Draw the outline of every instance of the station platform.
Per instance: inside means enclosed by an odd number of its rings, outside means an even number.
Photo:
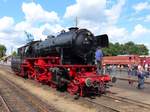
[[[148,93],[142,92],[142,90],[139,90],[135,91],[129,90],[122,88],[115,87],[111,87],[110,90],[113,95],[117,97],[124,98],[139,102],[146,104],[149,104],[150,106],[150,94]]]
[[[119,80],[130,80],[134,82],[137,82],[138,80],[138,76],[134,75],[130,75],[129,77],[128,72],[127,70],[118,71],[120,70],[114,70],[116,71],[112,71],[110,74],[111,77],[115,77]],[[145,77],[145,82],[146,84],[150,84],[150,75],[147,77]],[[134,72],[134,74],[135,74],[135,73]]]
[[[111,87],[110,88],[111,93],[115,96],[118,97],[129,99],[135,101],[143,103],[150,105],[150,77],[146,78],[145,76],[145,83],[144,87],[146,88],[142,89],[137,89],[138,81],[138,76],[132,75],[129,76],[127,72],[128,71],[117,71],[112,75],[115,76],[117,78],[117,82]],[[132,81],[134,82],[131,84],[129,84],[129,80]]]
[[[123,75],[116,75],[116,78],[120,80],[130,80],[134,82],[137,82],[138,81],[138,77],[136,76],[129,76],[125,74]],[[145,76],[145,84],[150,84],[150,77],[146,78]]]

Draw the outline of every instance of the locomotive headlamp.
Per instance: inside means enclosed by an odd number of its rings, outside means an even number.
[[[86,41],[89,39],[85,38],[85,42]]]
[[[90,78],[86,78],[85,81],[86,86],[89,87],[90,87],[92,83]]]

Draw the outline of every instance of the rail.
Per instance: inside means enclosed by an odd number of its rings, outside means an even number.
[[[122,97],[117,96],[117,97],[110,95],[112,96],[108,95],[103,95],[103,96],[108,98],[111,99],[117,100],[123,102],[129,103],[140,107],[143,108],[145,108],[150,109],[150,104],[145,103],[134,100],[128,98]]]
[[[37,97],[33,95],[27,91],[22,88],[18,87],[18,85],[17,85],[13,82],[8,79],[0,78],[3,80],[13,87],[15,89],[21,94],[22,94],[23,97],[27,99],[31,102],[33,103],[31,104],[38,108],[39,111],[42,112],[58,112],[60,111],[53,109],[55,108],[51,108],[51,106],[50,106]],[[7,108],[10,110],[9,107]],[[7,111],[10,112],[11,112],[11,111]]]
[[[97,102],[89,99],[87,98],[85,98],[85,100],[93,104],[101,106],[108,109],[108,110],[116,112],[120,112],[120,111],[111,107],[105,105]]]
[[[4,106],[7,112],[11,112],[11,111],[7,103],[4,98],[0,95],[0,99],[2,102],[2,103]]]

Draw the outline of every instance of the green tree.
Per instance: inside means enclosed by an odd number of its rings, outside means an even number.
[[[17,52],[15,51],[13,51],[11,55],[13,56],[17,56]]]
[[[138,53],[140,55],[148,55],[149,53],[149,51],[147,47],[143,44],[139,45],[137,45]]]
[[[0,44],[0,58],[6,55],[6,47],[5,46]]]
[[[134,54],[139,55],[148,55],[149,51],[145,45],[143,44],[136,44],[131,41],[128,42],[124,44],[119,44],[118,42],[113,44],[114,43],[109,43],[109,47],[108,48],[104,48],[103,51],[105,55],[110,56],[123,55],[127,55],[125,54],[130,55],[136,55]]]
[[[134,52],[135,46],[135,45],[132,41],[128,41],[130,42],[125,43],[123,47],[124,53],[125,54],[137,54]]]
[[[103,48],[104,55],[107,56],[112,56],[113,52],[113,43],[109,43],[109,47],[107,48]]]

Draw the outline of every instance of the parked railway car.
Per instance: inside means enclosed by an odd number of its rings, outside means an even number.
[[[146,64],[150,65],[150,56],[139,56],[139,57],[141,61],[141,65],[145,66],[145,64]]]
[[[138,65],[142,62],[141,61],[138,55],[121,55],[119,56],[107,56],[103,58],[103,63],[109,65],[133,65],[134,64]]]
[[[74,28],[69,28],[69,31],[65,32],[65,31],[61,32],[59,35],[55,36],[48,36],[47,40],[41,41],[33,41],[19,48],[18,49],[18,54],[17,56],[12,58],[11,65],[13,71],[20,76],[27,78],[36,80],[42,83],[45,83],[59,90],[66,91],[73,95],[84,96],[92,94],[99,95],[105,92],[106,90],[107,83],[111,80],[108,74],[97,74],[96,71],[96,67],[94,64],[95,56],[94,56],[96,48],[99,46],[103,47],[107,47],[109,42],[109,40],[107,34],[95,36],[88,30],[86,29],[80,29],[76,27],[72,27]]]
[[[125,65],[123,66],[136,65],[136,66],[140,65],[144,67],[146,64],[149,65],[150,65],[150,56],[147,56],[143,55],[145,56],[135,55],[122,55],[118,56],[107,56],[103,57],[103,59],[102,63],[106,65]]]

